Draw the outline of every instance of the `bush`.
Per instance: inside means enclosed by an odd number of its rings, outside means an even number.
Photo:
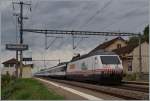
[[[15,84],[16,78],[13,76],[11,76],[7,73],[6,75],[2,75],[1,78],[1,98],[3,99],[7,99],[12,93],[15,88],[12,86]]]
[[[137,80],[138,76],[138,74],[137,73],[134,73],[130,74],[125,74],[124,80],[125,79],[126,80],[133,81]]]

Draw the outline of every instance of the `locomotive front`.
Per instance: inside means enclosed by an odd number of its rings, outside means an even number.
[[[114,83],[112,82],[116,83],[121,82],[123,75],[123,69],[122,62],[119,57],[120,56],[114,55],[101,55],[100,57],[101,67],[100,65],[101,69],[101,75],[100,77],[101,81],[105,82],[108,83],[106,82],[110,83]]]
[[[84,81],[92,81],[100,83],[111,83],[109,84],[116,83],[120,83],[122,79],[123,75],[123,69],[122,62],[119,57],[119,56],[113,53],[103,52],[98,53],[85,55],[84,55],[68,63],[67,68],[67,75],[66,75],[68,79]]]

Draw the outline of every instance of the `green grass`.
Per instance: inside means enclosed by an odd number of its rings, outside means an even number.
[[[49,90],[42,84],[38,81],[34,79],[17,79],[16,81],[11,83],[4,89],[3,87],[2,92],[3,93],[2,96],[5,95],[7,95],[6,92],[9,93],[7,97],[7,100],[63,100],[64,98],[64,97],[57,94],[52,89],[51,91]],[[7,91],[8,90],[10,91]]]

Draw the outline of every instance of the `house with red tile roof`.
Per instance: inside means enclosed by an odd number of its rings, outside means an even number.
[[[90,53],[95,52],[100,50],[111,51],[115,49],[116,49],[127,46],[127,44],[126,40],[125,40],[121,37],[117,37],[113,39],[103,43],[99,45],[95,48],[88,53]]]

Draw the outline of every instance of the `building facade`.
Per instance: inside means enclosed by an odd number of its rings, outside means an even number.
[[[16,65],[20,64],[18,63],[20,62],[13,58],[11,59],[6,61],[2,63],[3,65],[3,69],[2,67],[1,74],[3,75],[7,74],[11,75],[11,76],[16,74]]]
[[[140,68],[139,55],[139,45],[133,45],[135,46],[131,45],[133,46],[126,46],[119,49],[112,50],[115,52],[121,57],[124,69],[124,73],[130,74],[132,73],[136,73],[140,72]],[[142,43],[141,46],[141,58],[142,56],[141,62],[142,60],[141,67],[142,65],[141,69],[143,71],[141,71],[142,73],[147,74],[149,73],[149,45],[146,41]]]
[[[141,45],[141,50],[142,64],[142,69],[141,69],[143,73],[147,73],[145,74],[149,73],[149,44],[147,42],[143,42]],[[139,65],[139,46],[138,46],[134,48],[132,52],[131,50],[131,54],[130,52],[129,56],[133,56],[132,63],[132,67],[134,67],[132,70],[132,72],[139,72],[139,68],[140,70]]]
[[[3,65],[3,69],[2,67],[1,74],[3,75],[8,74],[12,76],[16,76],[17,73],[15,72],[17,72],[16,65],[19,65],[17,66],[18,68],[18,74],[20,74],[20,70],[19,67],[20,69],[19,64],[20,62],[13,58],[11,59],[6,61],[2,63]],[[22,78],[28,78],[32,77],[32,71],[33,65],[31,64],[24,65],[23,63],[22,74]]]

